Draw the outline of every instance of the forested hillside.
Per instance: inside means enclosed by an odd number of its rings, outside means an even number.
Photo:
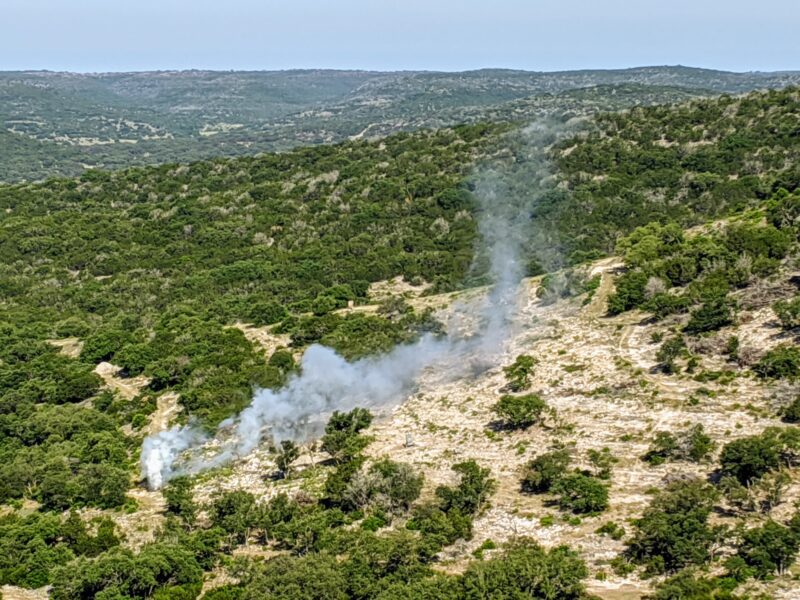
[[[450,288],[460,281],[471,263],[476,234],[470,195],[462,181],[497,129],[477,126],[424,134],[395,136],[380,143],[354,142],[250,159],[223,160],[108,173],[91,172],[78,179],[0,188],[3,313],[7,353],[19,348],[26,360],[6,365],[9,393],[24,375],[38,398],[55,403],[76,402],[92,395],[98,384],[89,373],[96,362],[111,360],[128,374],[153,376],[152,388],[181,387],[183,401],[192,412],[217,420],[248,403],[252,384],[275,384],[275,369],[266,369],[240,332],[221,328],[238,320],[263,326],[277,322],[302,345],[322,339],[351,357],[388,347],[403,338],[402,325],[370,317],[339,318],[329,312],[350,302],[363,302],[369,283],[397,276]],[[72,336],[85,340],[80,361],[67,361],[31,341]],[[59,385],[55,363],[82,375],[75,390]],[[64,397],[50,398],[47,386],[55,386]],[[317,317],[288,317],[314,312]]]
[[[554,133],[548,166],[530,150],[531,129],[506,123],[465,125],[253,156],[85,173],[78,177],[0,186],[0,584],[38,589],[56,600],[151,598],[229,600],[535,598],[589,600],[591,591],[652,590],[657,600],[752,598],[794,585],[792,568],[800,548],[800,514],[792,504],[800,492],[798,301],[796,278],[800,216],[800,91],[789,89],[602,114],[592,121],[543,121]],[[426,308],[479,298],[482,291],[444,295],[484,281],[479,194],[490,177],[498,180],[494,202],[510,202],[528,195],[539,202],[522,216],[528,275],[568,265],[572,268],[523,283],[507,353],[513,357],[461,381],[428,382],[381,425],[365,408],[331,414],[322,438],[304,448],[287,440],[237,463],[195,476],[175,477],[162,490],[145,490],[137,466],[142,439],[180,421],[211,429],[250,403],[254,387],[279,388],[298,370],[297,358],[315,341],[333,348],[349,360],[376,355],[445,326]],[[569,93],[597,100],[596,89]]]
[[[674,222],[687,226],[732,214],[757,205],[782,188],[793,190],[800,186],[800,90],[791,89],[692,102],[678,107],[637,108],[626,112],[605,114],[595,120],[597,129],[563,143],[553,151],[564,187],[563,195],[553,195],[552,202],[542,204],[534,217],[535,221],[551,224],[557,230],[564,253],[578,260],[595,252],[611,253],[619,236],[651,221]]]
[[[253,155],[259,152],[284,150],[301,145],[338,142],[351,138],[375,138],[393,133],[491,120],[528,121],[546,114],[588,114],[634,106],[676,102],[694,97],[780,87],[799,83],[799,73],[736,73],[681,67],[646,67],[620,70],[572,71],[547,73],[492,69],[455,73],[433,72],[292,71],[274,72],[224,72],[202,71],[86,74],[42,72],[3,72],[0,80],[0,181],[36,180],[55,175],[78,175],[88,168],[117,169],[137,165],[192,161],[222,156]]]

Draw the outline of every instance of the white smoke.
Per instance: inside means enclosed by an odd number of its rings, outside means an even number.
[[[522,195],[518,186],[510,186],[508,172],[487,171],[476,176],[475,194],[480,207],[478,218],[479,229],[488,257],[488,271],[494,286],[479,305],[461,304],[454,308],[452,322],[469,321],[471,333],[467,336],[452,335],[442,338],[427,334],[415,343],[398,347],[386,354],[349,363],[330,348],[312,344],[304,353],[298,374],[292,376],[281,390],[257,389],[250,405],[238,415],[221,423],[213,439],[192,425],[173,428],[150,436],[144,440],[141,456],[142,475],[152,489],[157,489],[177,474],[196,473],[251,453],[267,436],[275,442],[287,439],[305,440],[320,434],[328,415],[334,410],[347,411],[356,407],[385,408],[406,398],[423,370],[428,368],[449,379],[466,375],[472,370],[482,370],[494,363],[510,333],[520,283],[525,273],[521,252],[529,232],[530,208],[545,187],[549,172],[544,166],[545,140],[552,142],[552,127],[539,125],[523,132],[528,157],[535,157],[534,168],[523,171],[529,180]]]

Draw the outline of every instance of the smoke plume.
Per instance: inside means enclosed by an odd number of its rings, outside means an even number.
[[[329,348],[314,344],[304,352],[299,370],[281,390],[257,389],[249,406],[236,416],[222,423],[212,438],[193,425],[177,427],[151,435],[144,441],[141,456],[142,475],[152,489],[157,489],[172,477],[215,467],[252,452],[266,437],[276,443],[288,439],[304,441],[320,434],[328,415],[334,410],[347,411],[357,407],[384,409],[402,401],[411,393],[422,371],[429,370],[442,378],[451,379],[495,365],[511,332],[520,284],[526,272],[524,253],[531,253],[530,242],[542,243],[542,254],[547,249],[531,227],[531,210],[552,184],[545,151],[563,128],[539,122],[517,133],[509,144],[510,154],[502,156],[473,177],[474,194],[479,206],[477,217],[482,247],[478,249],[474,270],[475,277],[491,282],[492,288],[477,305],[462,303],[455,307],[448,325],[449,335],[443,338],[427,334],[415,343],[399,346],[386,354],[349,363]],[[467,322],[470,334],[451,333],[464,327]]]

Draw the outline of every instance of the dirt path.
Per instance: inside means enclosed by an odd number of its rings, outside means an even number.
[[[143,376],[131,378],[122,378],[117,375],[119,368],[107,362],[100,362],[94,370],[103,380],[105,384],[126,399],[131,400],[140,394],[142,389],[149,384],[149,379]]]
[[[0,597],[4,600],[46,600],[49,596],[49,587],[45,587],[31,590],[14,586],[6,585],[0,587]]]
[[[175,416],[180,413],[183,407],[179,403],[179,395],[175,392],[166,392],[158,397],[156,410],[151,414],[150,419],[145,431],[148,436],[165,430],[169,428]]]

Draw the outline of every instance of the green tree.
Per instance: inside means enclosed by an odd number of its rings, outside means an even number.
[[[335,410],[325,428],[325,433],[321,440],[321,449],[332,456],[335,461],[341,462],[353,457],[365,447],[369,440],[359,435],[361,431],[369,426],[372,421],[372,415],[367,409],[356,408],[346,414]]]
[[[672,483],[656,496],[645,510],[642,517],[635,522],[635,529],[627,550],[628,556],[636,562],[647,566],[647,570],[654,573],[673,572],[690,565],[702,565],[710,559],[712,547],[720,534],[708,524],[708,519],[718,495],[713,487],[699,479]]]
[[[281,477],[285,477],[289,475],[292,463],[300,457],[300,449],[292,440],[282,440],[276,454],[275,463]]]
[[[546,403],[538,394],[529,394],[521,396],[503,395],[497,403],[492,408],[496,415],[509,427],[513,429],[525,429],[537,422],[547,407]]]
[[[197,506],[194,500],[192,491],[193,485],[190,479],[185,476],[172,478],[162,490],[166,505],[167,512],[178,516],[190,525],[194,524],[197,512]]]
[[[577,472],[563,476],[557,480],[550,491],[558,496],[558,504],[561,509],[571,511],[577,514],[595,514],[604,511],[608,506],[608,485],[593,477]]]
[[[576,552],[562,545],[547,551],[533,540],[521,539],[512,544],[500,555],[487,561],[472,563],[463,576],[463,593],[460,597],[469,600],[476,600],[488,598],[541,598],[547,600],[579,600],[585,597],[584,579],[588,576],[588,571],[584,563]]]
[[[569,452],[565,450],[555,450],[536,457],[526,465],[521,482],[522,491],[530,493],[547,493],[559,479],[566,475],[570,462]]]
[[[537,363],[536,359],[529,355],[519,355],[512,364],[502,368],[508,383],[508,389],[513,392],[518,392],[530,388],[530,378]]]
[[[778,433],[774,430],[768,430],[761,434],[742,438],[729,443],[723,448],[720,458],[722,476],[732,476],[744,485],[748,485],[770,471],[779,468],[781,464],[781,446]]]
[[[790,330],[800,326],[800,296],[787,300],[782,300],[773,304],[772,308],[779,320],[783,329]]]
[[[768,579],[778,573],[784,572],[793,562],[800,548],[800,530],[795,530],[769,519],[764,525],[745,530],[738,545],[738,551],[737,555],[752,571],[755,576],[760,579]]]

